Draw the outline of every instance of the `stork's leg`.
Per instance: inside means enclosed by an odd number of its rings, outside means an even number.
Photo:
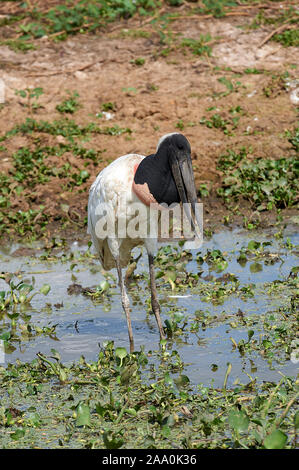
[[[153,311],[155,315],[159,330],[161,339],[164,339],[165,337],[162,325],[160,314],[160,307],[157,296],[157,292],[155,279],[154,264],[154,257],[149,252],[148,256],[149,266],[150,279],[151,297],[151,302]]]
[[[130,310],[129,299],[126,290],[125,284],[123,279],[121,266],[119,256],[116,260],[117,269],[118,273],[119,284],[121,291],[121,295],[122,305],[125,312],[127,323],[129,337],[130,345],[130,352],[132,353],[134,350],[134,342],[132,328],[130,314]]]

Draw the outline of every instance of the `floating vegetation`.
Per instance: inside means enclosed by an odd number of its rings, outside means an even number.
[[[251,202],[252,206],[260,210],[270,209],[275,207],[280,208],[290,207],[298,201],[299,185],[299,163],[297,157],[280,158],[276,160],[260,158],[256,158],[252,160],[247,160],[243,149],[238,155],[231,151],[228,155],[220,157],[219,162],[220,168],[224,170],[227,175],[224,179],[222,185],[218,190],[218,194],[226,200],[232,198],[243,197]]]
[[[130,355],[126,350],[126,320],[118,316],[120,302],[115,279],[111,274],[103,274],[87,246],[66,252],[66,241],[53,238],[44,249],[39,250],[39,257],[27,258],[26,270],[1,274],[0,308],[1,322],[0,338],[5,346],[6,366],[0,368],[1,397],[0,422],[2,447],[129,448],[224,448],[295,448],[298,389],[294,374],[298,351],[298,266],[294,263],[298,248],[293,237],[265,240],[263,235],[252,239],[232,234],[233,245],[228,245],[228,232],[224,235],[225,249],[220,249],[213,237],[196,255],[175,245],[161,246],[156,257],[158,288],[167,340],[158,342],[155,329],[148,328],[153,323],[148,308],[150,298],[144,297],[149,275],[133,267],[128,288],[133,301],[134,316],[138,311],[139,325],[136,334],[143,335],[143,346]],[[32,361],[9,363],[10,359],[19,355],[29,350]],[[81,356],[85,344],[93,345],[92,359]],[[269,280],[269,269],[280,262],[281,272]],[[71,344],[71,362],[62,360],[68,349],[67,344]],[[60,282],[61,277],[72,282],[66,290]],[[119,339],[107,342],[107,335]],[[46,294],[47,303],[42,302]],[[39,352],[41,344],[44,352]]]
[[[0,412],[1,446],[7,448],[39,447],[64,448],[173,448],[174,443],[177,448],[294,448],[298,416],[295,405],[298,394],[294,380],[285,376],[276,384],[268,381],[259,386],[254,380],[245,385],[240,383],[230,388],[226,382],[231,366],[227,371],[223,386],[217,390],[201,385],[193,391],[188,376],[182,373],[184,365],[177,351],[168,351],[163,344],[161,350],[145,353],[143,349],[130,354],[123,348],[115,348],[113,342],[109,342],[100,350],[97,361],[88,362],[82,357],[78,362],[71,365],[63,364],[57,351],[53,350],[50,357],[39,353],[33,362],[11,364],[5,369],[0,367],[0,377],[2,394]],[[157,369],[152,362],[154,357],[161,365]]]

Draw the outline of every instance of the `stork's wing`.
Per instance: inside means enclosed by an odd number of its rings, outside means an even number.
[[[105,269],[111,269],[115,265],[112,252],[110,252],[107,237],[100,237],[96,230],[96,224],[100,218],[99,211],[99,205],[104,204],[112,218],[116,220],[119,201],[121,197],[125,196],[126,202],[129,203],[134,197],[132,190],[132,184],[136,167],[145,156],[134,154],[129,154],[118,158],[107,167],[101,171],[92,185],[89,192],[88,211],[88,228],[87,232],[91,235],[94,249],[98,254]]]

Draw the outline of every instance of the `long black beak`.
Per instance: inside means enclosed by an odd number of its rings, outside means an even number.
[[[201,227],[201,222],[199,216],[198,210],[196,210],[197,198],[196,189],[194,180],[194,176],[192,166],[192,161],[189,154],[182,158],[178,159],[174,158],[171,166],[173,175],[180,198],[184,208],[186,214],[191,225],[191,228],[197,237],[199,237],[195,227],[196,222],[198,227]],[[191,211],[189,210],[191,205]]]

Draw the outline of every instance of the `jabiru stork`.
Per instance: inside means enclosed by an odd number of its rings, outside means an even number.
[[[100,172],[90,188],[88,206],[88,232],[91,236],[94,248],[100,259],[102,266],[106,271],[116,267],[121,294],[122,305],[126,316],[131,353],[134,349],[134,344],[130,313],[130,306],[122,271],[129,263],[132,249],[138,245],[144,245],[148,255],[152,309],[157,321],[161,339],[165,338],[160,315],[160,307],[157,296],[154,268],[154,256],[157,249],[158,227],[155,223],[150,236],[141,236],[132,238],[126,234],[119,236],[116,229],[123,223],[125,227],[134,220],[137,202],[144,208],[148,224],[152,213],[149,208],[153,204],[161,208],[162,203],[168,207],[176,203],[183,203],[193,231],[196,233],[194,221],[199,224],[195,209],[197,198],[191,159],[191,147],[186,137],[180,133],[169,133],[160,138],[155,153],[147,156],[136,154],[129,154],[119,157]],[[97,223],[102,221],[104,212],[106,217],[105,224],[111,223],[115,230],[102,233],[97,228]],[[124,210],[120,210],[121,203]]]

